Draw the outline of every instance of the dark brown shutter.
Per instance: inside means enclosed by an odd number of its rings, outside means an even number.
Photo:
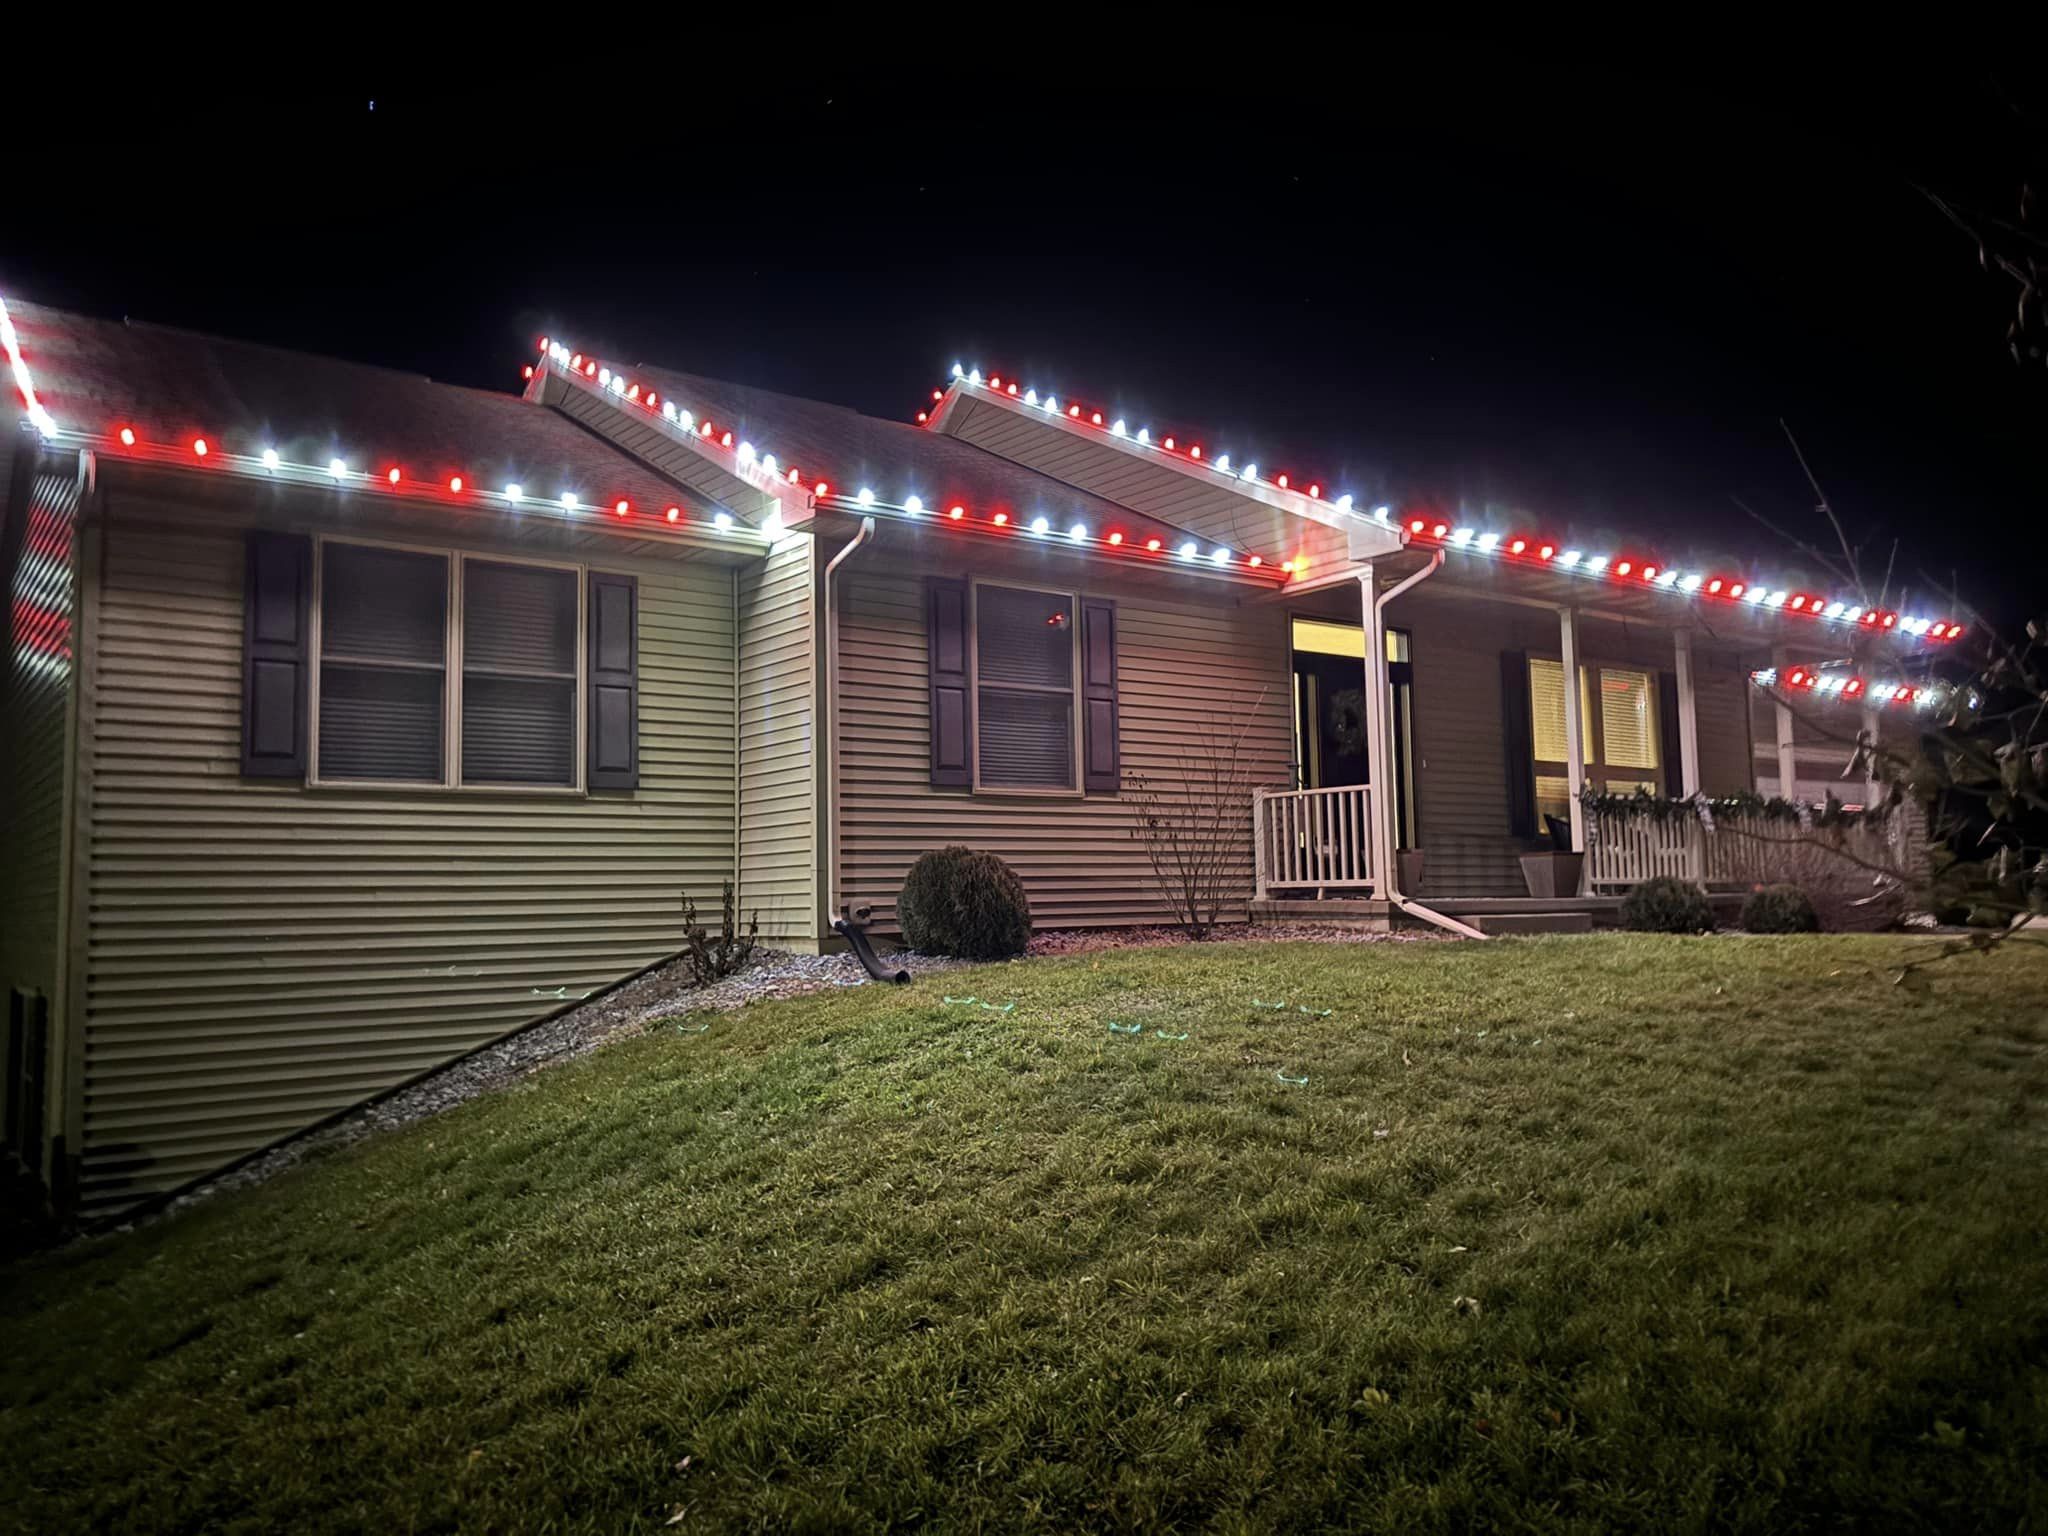
[[[246,537],[245,617],[241,754],[241,774],[248,777],[304,779],[307,769],[307,717],[311,574],[311,538],[303,535],[251,530]]]
[[[1118,716],[1116,611],[1113,602],[1088,598],[1082,602],[1082,707],[1084,711],[1084,789],[1090,793],[1116,794],[1120,786],[1119,720]]]
[[[633,789],[638,787],[637,732],[637,581],[630,576],[591,572],[588,578],[588,678],[589,700],[587,788],[595,789]]]
[[[1658,679],[1659,748],[1664,791],[1668,796],[1677,797],[1683,793],[1680,757],[1678,688],[1675,672],[1659,671]]]
[[[1527,657],[1524,651],[1507,651],[1500,654],[1501,699],[1509,829],[1512,836],[1530,838],[1536,835],[1535,785]]]
[[[972,781],[970,749],[973,729],[973,705],[968,673],[968,582],[959,579],[927,578],[928,659],[930,736],[930,783],[940,787],[968,787]]]

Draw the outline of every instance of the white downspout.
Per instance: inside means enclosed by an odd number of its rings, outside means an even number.
[[[1373,798],[1378,850],[1385,860],[1380,873],[1381,887],[1390,905],[1403,913],[1467,938],[1484,941],[1489,935],[1405,897],[1399,889],[1394,818],[1397,813],[1397,798],[1392,781],[1388,675],[1385,657],[1385,608],[1394,600],[1433,575],[1444,564],[1444,550],[1433,550],[1430,562],[1382,594],[1373,594],[1369,570],[1364,579],[1370,600],[1366,612],[1372,627],[1365,646],[1372,671],[1372,745],[1378,747],[1376,766],[1385,765],[1387,775],[1376,784]]]
[[[839,789],[836,770],[836,729],[839,643],[834,618],[834,579],[839,566],[874,535],[876,525],[873,517],[863,517],[855,535],[828,563],[823,580],[823,613],[825,656],[824,695],[819,713],[825,784],[823,825],[827,894],[827,923],[839,913],[839,864],[836,845]]]

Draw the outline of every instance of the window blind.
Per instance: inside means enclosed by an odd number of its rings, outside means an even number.
[[[996,788],[1075,789],[1075,609],[1071,596],[982,585],[975,592],[977,690],[976,735],[979,783]]]
[[[1652,705],[1653,679],[1647,671],[1599,668],[1599,691],[1603,764],[1611,768],[1656,769],[1658,762],[1656,722]]]
[[[332,543],[323,548],[321,568],[321,656],[318,771],[323,778],[399,782],[439,782],[444,778],[443,721],[446,690],[448,567],[446,556]]]
[[[577,581],[572,571],[471,559],[463,564],[462,782],[466,783],[571,785],[575,784]]]

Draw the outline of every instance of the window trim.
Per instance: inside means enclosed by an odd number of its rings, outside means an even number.
[[[1666,766],[1662,761],[1661,704],[1657,667],[1642,662],[1581,657],[1581,705],[1582,735],[1589,740],[1584,766],[1586,783],[1605,793],[1609,772],[1639,778],[1647,774],[1653,783],[1661,785]],[[1606,670],[1640,673],[1648,678],[1649,739],[1659,760],[1648,769],[1606,764],[1604,726],[1599,707],[1599,673]],[[1570,777],[1567,761],[1540,759],[1534,753],[1533,706],[1531,714],[1531,761],[1533,777]],[[1539,660],[1557,665],[1562,671],[1563,657],[1557,652],[1529,650],[1525,655],[1524,690],[1530,688],[1530,665]]]
[[[973,727],[969,744],[971,795],[1044,799],[1085,799],[1084,722],[1080,706],[1082,604],[1084,595],[1080,590],[969,577],[968,634],[968,684],[973,702]],[[1066,600],[1070,611],[1069,685],[1064,691],[1070,711],[1071,787],[1040,787],[985,784],[981,776],[980,743],[982,684],[979,671],[979,595],[984,586],[998,590],[1040,594]],[[1063,690],[997,683],[990,686],[998,690],[1055,694]]]
[[[586,636],[589,567],[582,563],[394,540],[338,536],[314,534],[308,673],[308,787],[326,790],[406,791],[433,794],[587,796],[588,645]],[[448,580],[441,729],[441,781],[321,778],[319,730],[324,628],[324,569],[328,545],[385,549],[437,557],[445,562]],[[524,565],[572,574],[576,596],[574,633],[574,741],[571,784],[463,783],[461,744],[464,660],[463,572],[470,559],[487,564]]]

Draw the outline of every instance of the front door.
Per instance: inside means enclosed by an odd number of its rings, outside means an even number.
[[[1298,788],[1314,789],[1369,783],[1362,632],[1358,627],[1298,619],[1294,621],[1293,671]],[[1390,722],[1397,846],[1405,849],[1418,846],[1414,784],[1414,686],[1410,637],[1407,631],[1390,629],[1386,636],[1390,695],[1385,704]]]

